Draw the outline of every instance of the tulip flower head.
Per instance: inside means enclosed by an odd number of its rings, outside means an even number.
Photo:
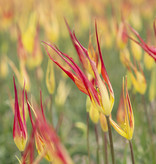
[[[129,140],[131,140],[133,136],[134,126],[134,119],[133,112],[129,96],[127,88],[127,78],[126,81],[126,86],[124,83],[124,78],[123,80],[123,84],[122,93],[119,106],[118,110],[117,119],[119,121],[119,125],[112,120],[112,118],[110,118],[110,120],[111,124],[118,133],[122,136]],[[125,91],[124,87],[125,89],[126,87],[126,93]]]
[[[122,50],[126,47],[128,39],[126,35],[126,30],[127,32],[125,25],[126,24],[122,22],[122,24],[121,22],[117,31],[117,44],[119,49]]]
[[[42,53],[40,48],[39,39],[39,24],[35,24],[32,31],[32,28],[28,28],[27,31],[23,34],[20,29],[18,25],[17,27],[18,37],[18,45],[17,49],[18,51],[18,55],[19,59],[23,61],[28,67],[30,69],[32,69],[40,65],[42,61]],[[33,38],[32,36],[33,34]]]
[[[96,37],[98,49],[101,65],[101,69],[102,79],[100,76],[97,69],[96,64],[90,57],[88,52],[80,43],[76,37],[75,33],[74,32],[72,33],[67,23],[66,22],[72,41],[78,54],[81,55],[84,60],[88,60],[94,73],[95,81],[97,85],[97,87],[94,86],[89,80],[85,74],[74,61],[73,59],[66,54],[60,51],[57,47],[52,45],[45,42],[42,43],[44,43],[50,47],[67,63],[74,72],[74,73],[70,70],[67,69],[55,60],[53,58],[48,51],[46,47],[45,48],[50,59],[56,64],[71,78],[78,88],[81,91],[89,96],[92,103],[99,111],[108,116],[111,112],[114,104],[114,93],[108,76],[107,73],[103,60],[97,32],[97,26],[95,22],[96,36]]]
[[[42,100],[42,95],[40,91],[41,110],[35,109],[33,109],[33,110],[35,117],[35,123],[33,120],[30,107],[33,108],[29,105],[31,104],[28,102],[27,92],[26,95],[27,102],[29,113],[29,114],[33,130],[34,131],[35,131],[34,135],[36,148],[38,152],[38,154],[42,156],[47,160],[55,164],[72,164],[72,162],[65,149],[61,143],[60,142],[58,137],[55,132],[54,128],[47,123],[44,113],[43,109]]]
[[[55,102],[59,107],[63,107],[67,99],[67,98],[69,95],[71,88],[68,84],[67,86],[65,79],[61,79],[58,85],[57,90],[55,97]]]
[[[152,46],[150,46],[147,44],[146,44],[137,31],[130,26],[129,27],[133,34],[137,37],[139,41],[138,41],[130,36],[128,36],[130,39],[143,48],[144,51],[147,52],[148,55],[151,56],[156,62],[156,47]],[[156,19],[153,24],[155,34],[156,36]]]
[[[24,104],[24,90],[23,88],[22,99],[22,113],[20,113],[20,111],[19,107],[18,98],[16,86],[14,76],[13,78],[14,84],[15,100],[14,116],[13,133],[13,138],[16,145],[20,151],[24,151],[26,145],[27,139],[27,130],[26,125]]]
[[[139,68],[138,70],[137,66],[133,65],[130,61],[129,63],[129,66],[127,66],[131,79],[131,81],[133,85],[135,90],[141,94],[145,94],[147,88],[147,84],[146,81],[145,76],[141,67],[139,63],[138,66],[139,64]]]

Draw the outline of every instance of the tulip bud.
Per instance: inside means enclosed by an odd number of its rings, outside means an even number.
[[[22,113],[20,113],[18,101],[17,89],[16,88],[15,80],[13,77],[14,84],[15,100],[14,119],[13,130],[13,138],[16,145],[20,151],[24,151],[26,145],[27,139],[27,133],[26,122],[25,118],[24,103],[24,90],[23,88],[22,101],[22,105],[23,103],[22,109]]]
[[[49,59],[46,73],[46,82],[47,88],[50,94],[53,94],[54,93],[55,85],[55,80],[54,69],[53,64]]]

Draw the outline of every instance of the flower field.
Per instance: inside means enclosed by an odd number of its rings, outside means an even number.
[[[50,0],[26,0],[21,1],[15,0],[0,0],[0,122],[1,126],[0,131],[0,163],[15,164],[13,163],[28,164],[111,164],[156,164],[156,158],[156,71],[156,1],[152,0],[148,1],[144,0],[119,0],[115,1],[111,0]]]

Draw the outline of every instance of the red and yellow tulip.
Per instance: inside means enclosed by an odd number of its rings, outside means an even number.
[[[123,84],[122,93],[119,106],[117,116],[117,120],[119,124],[119,125],[110,118],[110,120],[111,124],[118,133],[122,136],[129,140],[131,140],[133,136],[134,126],[134,119],[133,112],[129,96],[127,88],[127,78],[126,80],[126,84],[124,84],[124,78],[123,80]],[[125,91],[126,89],[126,93]]]
[[[135,91],[139,92],[141,94],[145,94],[147,87],[147,85],[145,77],[142,69],[139,63],[139,68],[138,70],[137,66],[133,65],[130,61],[129,63],[129,66],[127,66],[129,73],[129,74],[131,78],[132,85],[134,86]]]
[[[152,46],[150,46],[147,44],[146,44],[137,31],[130,26],[129,27],[130,29],[137,38],[139,41],[138,41],[130,36],[129,37],[130,39],[143,48],[144,51],[147,52],[148,55],[151,56],[156,62],[156,47]],[[155,35],[156,33],[156,19],[153,24]]]
[[[74,32],[72,33],[68,25],[66,26],[68,27],[71,38],[74,45],[79,56],[80,55],[84,60],[88,60],[94,73],[95,81],[97,88],[91,83],[85,74],[74,61],[73,59],[66,54],[60,51],[57,47],[52,45],[45,42],[44,43],[50,47],[67,63],[74,72],[74,73],[70,70],[69,70],[64,67],[51,56],[46,47],[45,48],[48,54],[50,59],[56,64],[71,78],[78,88],[81,91],[89,96],[91,101],[93,104],[99,111],[108,116],[111,112],[114,104],[114,93],[108,76],[107,73],[103,60],[97,32],[97,26],[95,22],[96,33],[96,37],[99,55],[100,60],[101,64],[101,72],[103,79],[100,76],[97,69],[96,64],[90,57],[88,52],[87,49],[82,46],[76,37],[75,33]],[[107,88],[108,85],[108,90]]]
[[[17,90],[16,88],[15,79],[13,76],[14,86],[15,98],[14,115],[13,133],[13,138],[16,145],[20,151],[24,151],[26,145],[27,139],[27,134],[26,121],[25,116],[24,99],[24,90],[23,88],[22,97],[22,112],[20,113],[19,105],[18,100]]]
[[[72,164],[72,162],[70,158],[62,144],[60,142],[58,137],[55,132],[54,128],[47,123],[44,113],[43,109],[42,100],[42,95],[40,91],[41,110],[41,111],[37,109],[33,109],[33,110],[35,117],[35,121],[34,123],[33,118],[31,112],[30,105],[28,101],[27,92],[26,95],[27,102],[29,114],[32,126],[34,132],[35,144],[39,155],[40,155],[49,161],[57,164]]]

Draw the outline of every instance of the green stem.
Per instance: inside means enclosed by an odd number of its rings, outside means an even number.
[[[115,162],[114,149],[112,136],[111,126],[110,123],[109,116],[106,116],[107,123],[108,127],[109,136],[110,144],[111,153],[112,159],[112,164],[115,164]]]
[[[89,113],[87,111],[87,143],[88,157],[88,164],[90,164],[90,153],[89,140]]]
[[[103,148],[103,155],[104,163],[107,164],[108,164],[108,157],[107,144],[107,134],[108,133],[104,132],[103,131],[101,128],[102,134]]]
[[[95,123],[95,134],[96,138],[97,150],[97,164],[99,164],[99,148],[100,150],[99,143],[99,139],[97,126]]]
[[[134,156],[132,143],[130,139],[129,141],[129,143],[131,154],[132,164],[135,164]]]

